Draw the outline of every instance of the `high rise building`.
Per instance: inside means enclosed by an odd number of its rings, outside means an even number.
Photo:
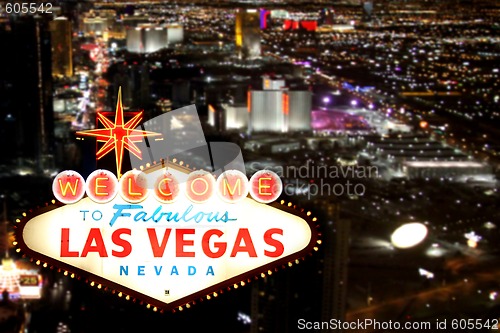
[[[149,65],[145,62],[141,63],[129,64],[117,66],[117,70],[112,79],[113,92],[115,96],[118,94],[118,90],[121,89],[122,95],[122,99],[124,106],[133,109],[148,109],[151,107],[150,102],[150,86]]]
[[[286,97],[284,90],[251,90],[249,93],[248,106],[249,104],[250,117],[249,132],[261,132],[265,131],[274,132],[286,132],[286,112],[284,104]]]
[[[220,131],[235,130],[243,130],[247,129],[249,116],[246,104],[237,103],[227,104],[223,104],[214,106],[210,104],[208,107],[208,125],[209,125],[216,130]]]
[[[367,22],[372,20],[373,8],[373,1],[364,1],[362,2],[363,14],[363,18],[362,16],[363,21]]]
[[[52,53],[52,75],[59,76],[71,77],[73,74],[72,51],[72,33],[71,22],[65,17],[58,17],[51,21],[50,25]]]
[[[345,316],[347,300],[348,267],[351,226],[350,220],[341,217],[339,213],[340,207],[340,203],[328,205],[325,217],[331,222],[323,235],[325,240],[323,266],[323,294],[321,320],[327,321],[333,319],[345,321]],[[327,329],[320,332],[332,332],[332,330]],[[335,332],[342,332],[340,329]]]
[[[144,52],[144,47],[142,39],[142,29],[138,27],[131,27],[133,28],[128,28],[126,32],[126,46],[128,51],[131,52],[137,53]]]
[[[165,27],[167,35],[167,45],[171,45],[175,44],[182,43],[184,39],[184,29],[182,25],[178,24],[169,24],[165,26]]]
[[[85,17],[82,22],[83,24],[83,30],[85,35],[88,36],[102,36],[103,34],[109,27],[111,25],[112,19],[108,17]]]
[[[0,39],[8,51],[4,52],[3,57],[5,65],[0,67],[0,96],[9,96],[0,100],[0,142],[9,144],[3,145],[0,159],[11,161],[16,158],[31,164],[35,170],[40,171],[47,169],[53,147],[54,126],[52,101],[51,40],[47,17],[22,16],[13,16],[0,23]]]
[[[272,86],[281,85],[280,80],[271,80],[264,77],[264,90],[249,90],[247,104],[249,115],[249,121],[248,132],[279,132],[284,133],[294,131],[307,131],[311,129],[312,92],[308,90],[289,90],[283,86],[279,89],[272,89]]]
[[[128,27],[126,31],[127,50],[130,52],[141,53],[151,53],[175,44],[182,43],[184,36],[183,26],[176,24],[164,25],[141,24],[135,27]]]
[[[162,48],[166,47],[166,41],[165,31],[163,27],[155,26],[150,27],[145,27],[143,31],[144,51],[145,53],[149,53],[154,52]]]
[[[287,131],[306,131],[311,130],[311,119],[312,99],[312,95],[311,91],[307,90],[296,90],[291,91],[287,91],[286,105],[284,106],[288,108]]]
[[[238,54],[240,58],[251,59],[259,58],[261,55],[260,15],[257,9],[237,9],[235,19],[235,41]]]

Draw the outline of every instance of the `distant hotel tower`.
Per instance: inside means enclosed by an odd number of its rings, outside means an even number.
[[[51,50],[50,33],[44,17],[36,18],[27,14],[0,21],[0,39],[7,48],[3,54],[3,64],[0,68],[0,95],[4,97],[0,102],[0,140],[3,144],[0,159],[10,162],[17,158],[29,160],[38,171],[45,169],[50,161],[49,157],[53,144],[54,127],[52,99]]]
[[[285,86],[285,81],[281,79],[275,79],[265,76],[263,78],[263,90],[249,90],[247,106],[250,115],[249,120],[249,132],[280,132],[307,131],[311,129],[311,111],[312,95],[310,90],[288,90]]]
[[[157,25],[153,24],[140,24],[135,27],[130,27],[126,29],[126,47],[129,52],[142,53],[148,53],[155,52],[163,48],[169,47],[173,45],[182,43],[184,39],[184,29],[182,25],[176,24]]]
[[[51,21],[50,24],[52,51],[52,75],[59,76],[69,77],[73,76],[72,51],[72,32],[71,23],[66,17],[58,17]]]
[[[362,20],[366,22],[372,21],[373,7],[373,1],[362,1],[362,7],[363,11]]]
[[[260,15],[257,9],[236,9],[235,26],[235,41],[238,54],[240,58],[247,59],[253,59],[261,57]]]

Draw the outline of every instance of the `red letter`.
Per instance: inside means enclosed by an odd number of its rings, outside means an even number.
[[[132,247],[130,243],[128,241],[121,238],[119,237],[123,234],[131,235],[131,229],[123,228],[122,228],[115,230],[112,234],[112,240],[114,244],[123,248],[123,250],[119,252],[119,251],[112,250],[112,256],[119,257],[124,257],[128,256],[131,252],[132,251]]]
[[[168,240],[171,232],[171,229],[165,229],[164,237],[163,237],[161,245],[159,245],[156,233],[155,228],[147,228],[148,235],[150,240],[151,246],[154,256],[155,257],[162,257]]]
[[[284,250],[284,247],[282,243],[278,240],[272,238],[272,235],[275,234],[283,235],[283,229],[274,228],[267,231],[266,231],[264,235],[264,239],[265,243],[275,248],[275,251],[273,252],[265,250],[264,254],[269,257],[278,257],[283,254]]]
[[[85,244],[82,252],[81,257],[86,257],[89,252],[98,252],[100,257],[106,257],[108,256],[106,250],[104,242],[99,228],[91,228],[87,240]],[[95,245],[92,245],[92,244],[95,239]]]
[[[243,229],[239,229],[232,252],[231,253],[231,257],[235,257],[237,253],[242,252],[246,252],[248,253],[250,257],[257,257],[256,252],[250,235],[248,229],[244,228]],[[240,245],[242,240],[244,241],[244,246]]]
[[[76,251],[69,251],[69,228],[62,228],[61,231],[61,252],[60,256],[63,257],[78,257],[79,253]]]
[[[224,242],[214,242],[214,246],[217,250],[216,252],[212,252],[210,248],[210,238],[214,235],[218,235],[216,236],[220,237],[224,234],[221,230],[215,229],[210,229],[203,235],[202,242],[202,247],[204,254],[210,258],[218,258],[222,256],[225,252],[227,248],[227,244]]]
[[[195,233],[195,229],[177,229],[176,232],[176,256],[179,257],[195,257],[195,253],[193,252],[185,252],[184,250],[184,246],[193,246],[194,242],[193,240],[186,240],[184,239],[184,235],[189,234],[193,234]]]

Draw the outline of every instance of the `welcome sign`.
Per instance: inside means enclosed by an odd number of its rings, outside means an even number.
[[[299,209],[290,202],[275,201],[281,193],[279,176],[269,171],[257,172],[249,181],[244,174],[233,171],[225,172],[216,179],[210,172],[191,170],[176,163],[160,163],[140,171],[128,171],[118,179],[112,172],[102,169],[96,170],[85,179],[75,171],[63,171],[53,180],[53,192],[56,199],[49,205],[31,212],[16,221],[16,244],[19,251],[44,266],[57,267],[65,274],[86,279],[91,285],[110,290],[127,299],[138,300],[154,310],[182,310],[201,300],[217,296],[231,288],[237,288],[286,266],[291,266],[311,253],[322,242],[318,238],[316,220],[310,213]]]

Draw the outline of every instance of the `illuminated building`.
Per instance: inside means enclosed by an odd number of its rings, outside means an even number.
[[[319,15],[314,12],[291,11],[279,9],[270,10],[264,9],[260,9],[260,26],[262,30],[269,29],[269,28],[283,30],[290,30],[316,31],[319,23],[323,23],[326,22],[324,18],[327,14],[330,19],[334,12],[324,8]]]
[[[312,97],[310,91],[288,91],[287,96],[286,103],[285,107],[288,107],[288,122],[287,126],[289,131],[307,131],[311,129],[311,109],[312,107],[311,103]]]
[[[217,128],[215,127],[219,128],[219,113],[213,105],[209,104],[208,107],[208,119],[207,123],[212,127]]]
[[[235,41],[239,57],[247,59],[253,59],[261,57],[260,14],[256,9],[237,9],[235,21]]]
[[[410,179],[419,179],[430,178],[435,179],[452,177],[457,179],[461,176],[465,176],[472,177],[476,175],[494,175],[491,166],[483,163],[472,161],[453,161],[449,160],[447,161],[404,161],[402,169],[404,174]]]
[[[261,132],[265,131],[274,132],[306,131],[311,129],[311,106],[312,96],[310,91],[298,91],[283,89],[279,89],[273,90],[269,88],[263,90],[249,90],[247,106],[250,114],[249,121],[249,132]],[[270,80],[269,87],[274,83]]]
[[[165,25],[167,36],[167,45],[182,43],[184,39],[184,29],[182,25],[176,24]]]
[[[52,53],[52,75],[70,77],[73,75],[72,53],[72,34],[71,23],[66,17],[58,17],[50,22]]]
[[[105,31],[109,28],[111,20],[110,18],[98,17],[87,17],[83,19],[83,30],[85,35],[90,36],[102,36],[104,32]]]
[[[162,113],[168,112],[172,110],[172,103],[170,99],[166,99],[162,98],[156,102],[157,107],[159,108]]]
[[[284,9],[274,9],[272,10],[270,15],[272,19],[281,20],[288,19],[291,17],[289,11],[288,11]]]
[[[7,211],[6,201],[4,199],[3,210],[3,220],[0,224],[0,235],[1,251],[5,254],[1,261],[0,270],[0,290],[8,293],[10,299],[41,299],[42,278],[38,269],[23,261],[16,261],[9,257],[9,248],[12,241],[10,238],[11,236],[7,229],[8,228]],[[0,306],[0,324],[2,321],[1,308]]]
[[[162,48],[166,47],[166,34],[163,27],[152,26],[154,27],[147,27],[143,28],[143,32],[144,50],[145,53],[149,53],[157,51]]]
[[[273,78],[269,76],[265,75],[263,77],[263,89],[266,90],[278,90],[283,88],[286,86],[285,81],[284,79],[280,78]]]
[[[130,28],[132,29],[127,29],[126,34],[126,46],[128,51],[131,52],[138,53],[143,52],[144,48],[144,46],[142,40],[142,29],[138,28]]]
[[[317,33],[321,33],[338,32],[354,32],[355,30],[355,26],[351,24],[334,24],[332,25],[324,25],[320,27],[317,29]]]
[[[274,132],[286,132],[285,119],[285,113],[283,104],[284,96],[286,96],[282,90],[253,90],[249,92],[250,125],[249,132],[269,131]]]
[[[30,267],[23,267],[24,263],[15,261],[11,258],[3,258],[0,267],[0,287],[2,291],[8,291],[10,299],[41,299],[42,277],[37,269]]]
[[[334,9],[330,8],[323,8],[320,13],[320,22],[318,22],[322,25],[326,24],[327,25],[331,25],[333,22],[335,12]]]
[[[317,27],[317,21],[309,20],[284,20],[283,26],[283,30],[287,31],[288,30],[297,30],[316,31]]]
[[[125,15],[122,19],[123,26],[127,29],[130,28],[134,28],[142,24],[147,24],[149,20],[150,19],[146,16],[140,15]]]
[[[261,10],[260,8],[260,28],[263,30],[267,29],[268,25],[268,21],[271,13],[271,11],[262,8]]]
[[[170,45],[182,43],[184,34],[182,25],[160,25],[143,24],[136,27],[129,27],[126,31],[127,50],[130,52],[141,53],[148,53],[155,52]]]
[[[230,130],[236,130],[247,129],[248,124],[249,120],[249,115],[248,110],[246,105],[230,104],[223,104],[218,106],[208,105],[208,124],[219,131]]]
[[[372,17],[373,9],[373,1],[365,1],[362,3],[363,7],[363,20],[366,21],[371,21]]]
[[[126,31],[123,25],[117,24],[115,21],[114,23],[111,27],[110,30],[106,31],[108,41],[109,40],[113,39],[118,40],[122,40],[126,39]]]
[[[4,66],[0,67],[0,95],[9,97],[8,101],[0,110],[0,142],[11,142],[2,148],[2,157],[9,161],[16,158],[28,160],[40,172],[49,167],[53,144],[54,128],[52,98],[51,47],[48,23],[44,17],[23,16],[14,18],[0,25],[0,39],[9,47],[9,51],[4,53],[3,57],[6,64],[23,64],[19,65]]]
[[[390,179],[393,177],[404,177],[410,179],[444,179],[458,181],[477,178],[481,178],[485,180],[493,178],[493,170],[491,166],[485,163],[473,160],[466,154],[424,135],[406,134],[399,134],[396,136],[376,137],[366,136],[367,145],[367,151],[385,161],[393,169],[384,176]]]
[[[249,115],[248,114],[247,107],[243,105],[242,106],[234,105],[228,105],[226,104],[222,106],[225,111],[225,130],[236,129],[240,129],[247,128],[248,124]]]

